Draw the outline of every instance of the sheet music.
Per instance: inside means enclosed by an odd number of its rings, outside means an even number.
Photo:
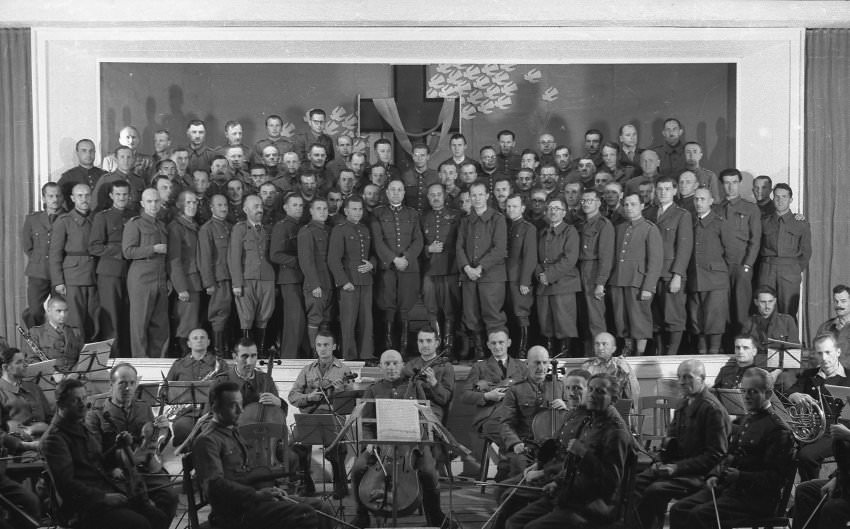
[[[377,440],[396,442],[414,442],[421,441],[419,418],[419,411],[416,405],[416,401],[396,399],[375,399],[377,426]]]
[[[801,361],[802,353],[801,349],[779,349],[767,348],[767,354],[766,367],[770,369],[774,368],[791,369],[797,369],[801,367]]]

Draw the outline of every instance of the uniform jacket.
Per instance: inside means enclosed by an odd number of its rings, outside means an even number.
[[[464,383],[463,392],[460,399],[464,404],[476,406],[477,410],[473,420],[473,425],[477,430],[489,418],[497,419],[496,413],[499,408],[499,402],[486,400],[483,394],[499,386],[509,386],[515,381],[523,380],[528,376],[528,370],[526,364],[522,361],[510,357],[506,357],[506,375],[503,375],[496,359],[492,356],[485,360],[477,361],[472,367]]]
[[[627,181],[634,177],[642,174],[642,170],[640,166],[640,155],[644,149],[636,147],[633,153],[633,157],[630,159],[626,154],[621,144],[617,157],[617,165],[621,167],[625,173],[623,181]]]
[[[566,294],[581,291],[581,283],[578,269],[576,265],[578,259],[580,248],[579,236],[574,227],[562,221],[558,226],[546,228],[539,233],[538,246],[538,262],[535,272],[538,276],[541,272],[546,274],[548,285],[538,284],[536,294],[541,295],[553,295]]]
[[[228,249],[228,266],[233,288],[242,287],[245,280],[259,280],[274,281],[275,273],[269,258],[269,248],[270,232],[269,228],[260,224],[252,225],[246,220],[236,224],[231,231],[230,241]]]
[[[537,231],[534,225],[523,218],[513,221],[508,221],[508,242],[506,266],[507,281],[525,286],[531,286],[535,269],[537,265],[538,252]]]
[[[757,205],[738,197],[725,200],[715,209],[726,219],[728,228],[732,230],[734,236],[730,239],[730,243],[726,250],[726,259],[728,263],[749,266],[753,266],[759,254],[759,247],[761,243],[762,229],[761,213]]]
[[[806,269],[812,252],[810,227],[807,221],[796,220],[790,212],[780,216],[775,213],[762,219],[762,245],[760,255],[765,262],[775,262],[781,264],[798,264],[800,273]]]
[[[579,264],[583,289],[591,291],[598,285],[604,285],[608,282],[613,267],[615,244],[615,231],[613,223],[601,214],[599,214],[590,219],[585,219],[576,226],[580,239]]]
[[[666,142],[660,145],[650,148],[657,153],[659,157],[660,163],[658,171],[662,176],[678,177],[681,171],[685,169],[684,143],[680,140],[673,146]]]
[[[221,281],[228,281],[230,277],[228,266],[228,249],[230,242],[231,225],[224,219],[212,218],[199,228],[198,233],[197,261],[199,273],[201,277],[202,287],[207,288],[215,285]]]
[[[259,398],[262,393],[270,393],[279,398],[277,387],[273,379],[264,371],[255,368],[252,378],[245,380],[236,373],[236,364],[230,366],[227,370],[218,374],[214,379],[217,382],[230,381],[238,384],[243,398],[243,406],[258,402]],[[281,408],[285,414],[288,410],[288,404],[285,399],[281,398]]]
[[[836,338],[837,342],[837,346],[841,349],[842,353],[839,357],[839,359],[845,368],[850,368],[850,354],[844,354],[843,351],[850,351],[850,321],[839,329],[838,326],[838,317],[827,320],[819,326],[817,331],[814,336],[817,336],[828,332],[833,334]]]
[[[73,209],[73,205],[70,199],[74,185],[81,183],[88,185],[93,192],[99,179],[108,172],[96,166],[87,169],[79,165],[64,172],[58,181],[64,199],[64,203],[67,210]]]
[[[529,375],[525,379],[515,382],[506,392],[501,404],[503,408],[500,412],[501,424],[501,436],[506,447],[510,449],[515,445],[532,437],[532,420],[537,413],[546,409],[551,401],[557,399],[566,400],[566,392],[562,383],[548,380],[538,384]]]
[[[460,211],[445,207],[438,212],[431,209],[420,216],[420,222],[423,235],[422,264],[424,275],[431,276],[441,276],[457,274],[456,259],[456,244],[460,222],[462,215]],[[439,253],[428,253],[428,246],[436,241],[443,242],[443,251]]]
[[[327,156],[326,161],[332,161],[335,157],[334,142],[327,134],[321,133],[317,135],[311,130],[294,134],[292,138],[293,145],[292,150],[298,153],[301,160],[308,160],[307,156],[310,145],[314,143],[319,143],[325,147]],[[281,151],[281,156],[287,151]]]
[[[394,269],[393,258],[404,256],[409,263],[404,273],[419,273],[419,265],[418,260],[423,248],[423,239],[419,223],[419,216],[415,209],[404,206],[394,207],[389,205],[385,205],[375,208],[371,226],[374,248],[382,270]]]
[[[332,229],[328,251],[327,262],[333,277],[336,286],[341,287],[349,282],[355,285],[371,285],[373,281],[372,273],[377,265],[376,259],[372,256],[371,247],[371,234],[369,228],[359,223],[355,224],[347,221]],[[370,262],[373,266],[372,271],[364,273],[358,272],[358,267],[362,265],[364,260]]]
[[[701,477],[708,473],[720,460],[726,452],[728,445],[728,437],[730,430],[730,419],[724,407],[707,387],[697,394],[682,400],[668,429],[667,436],[676,439],[676,450],[673,458],[664,462],[676,464],[675,476],[683,476],[696,475]]]
[[[155,253],[153,247],[157,244],[167,244],[167,231],[163,223],[143,212],[142,214],[129,220],[125,225],[122,241],[122,250],[125,258],[131,261],[130,270],[135,277],[145,282],[160,282],[164,285],[166,278],[166,255]]]
[[[759,314],[751,315],[742,329],[743,333],[756,337],[758,341],[758,347],[763,348],[767,343],[767,338],[776,339],[780,339],[786,341],[796,341],[799,336],[798,328],[794,320],[791,316],[774,311],[769,317],[765,319]]]
[[[101,407],[92,409],[87,412],[85,419],[85,426],[95,438],[104,451],[105,455],[105,463],[108,468],[118,467],[121,463],[114,450],[117,434],[123,431],[129,432],[132,436],[132,445],[134,449],[140,445],[143,439],[142,430],[145,424],[154,420],[151,407],[143,402],[136,400],[127,408],[123,408],[113,403],[111,399],[107,399]]]
[[[593,357],[584,362],[581,367],[589,372],[593,375],[601,373],[605,373],[614,377],[618,380],[620,387],[620,398],[631,399],[636,403],[639,399],[640,395],[640,387],[636,372],[632,366],[628,363],[627,359],[621,356],[608,358],[607,360],[601,357]]]
[[[324,224],[316,221],[312,221],[300,229],[298,236],[298,255],[299,265],[304,275],[303,289],[308,292],[318,288],[329,291],[333,284],[328,261],[328,248],[330,240],[330,229]]]
[[[21,238],[22,248],[28,259],[25,271],[25,276],[50,280],[49,251],[53,225],[47,212],[39,211],[27,215],[23,225]],[[59,214],[55,214],[53,221],[57,218]]]
[[[654,293],[656,289],[656,285],[661,272],[663,257],[662,243],[660,233],[655,225],[641,217],[633,221],[625,221],[615,226],[616,240],[614,265],[609,283],[615,287],[631,287]]]
[[[660,232],[663,244],[663,251],[664,259],[662,267],[661,278],[665,280],[670,280],[673,274],[678,274],[684,279],[686,275],[688,266],[693,249],[693,223],[690,213],[675,204],[671,204],[664,213],[659,216],[660,206],[653,206],[644,210],[644,217],[655,223]]]
[[[274,225],[270,246],[270,258],[272,262],[278,265],[277,284],[301,284],[304,279],[298,260],[298,232],[301,227],[298,220],[288,215]]]
[[[75,210],[62,215],[54,223],[51,238],[49,254],[51,282],[53,286],[60,285],[91,286],[96,284],[95,273],[96,264],[95,259],[89,252],[89,240],[91,229],[92,214],[84,216]]]
[[[504,282],[506,278],[506,270],[505,263],[507,255],[507,229],[504,215],[489,207],[480,215],[473,210],[469,215],[462,218],[456,247],[458,268],[462,281],[469,281],[468,276],[462,270],[468,265],[473,267],[482,266],[482,275],[477,282]]]
[[[687,287],[687,292],[700,292],[725,289],[729,288],[729,281],[728,268],[725,258],[725,250],[732,237],[732,232],[729,228],[728,223],[717,213],[709,212],[705,218],[694,218],[694,251],[688,268]]]
[[[735,389],[739,388],[744,372],[755,364],[748,365],[743,367],[739,366],[735,359],[731,358],[724,366],[722,366],[717,376],[713,385],[713,388],[718,389]]]
[[[132,217],[132,213],[126,208],[122,210],[111,208],[94,215],[89,242],[89,250],[90,254],[99,258],[95,274],[112,277],[126,277],[129,264],[124,258],[121,245],[125,223]]]
[[[8,419],[24,425],[29,425],[36,422],[48,422],[53,413],[51,406],[40,387],[34,381],[22,380],[20,384],[14,385],[4,379],[0,378],[0,407],[2,407],[3,425]]]
[[[437,380],[437,385],[433,387],[423,380],[422,385],[426,398],[430,401],[436,416],[444,422],[447,420],[452,401],[454,395],[455,383],[455,372],[452,364],[444,361],[442,362],[438,361],[431,367]],[[406,363],[402,370],[401,378],[407,380],[415,378],[416,374],[420,372],[424,366],[424,362],[421,357],[416,357]]]
[[[107,208],[110,204],[109,192],[111,183],[122,180],[127,181],[130,185],[130,193],[127,208],[133,211],[138,211],[140,202],[141,195],[145,188],[146,184],[143,178],[134,173],[123,173],[117,170],[106,174],[99,179],[97,185],[92,189],[90,207],[93,212],[102,210]]]
[[[435,183],[439,183],[440,179],[436,171],[432,169],[427,169],[421,173],[412,167],[401,175],[405,187],[404,204],[415,209],[421,213],[430,208],[429,202],[427,196],[427,191],[429,186]]]
[[[75,365],[79,357],[80,352],[85,344],[82,334],[79,329],[64,324],[61,332],[55,328],[48,322],[42,325],[31,328],[29,332],[31,337],[49,359],[57,359],[56,369],[60,371],[69,369]],[[38,361],[34,353],[29,357]]]
[[[788,389],[787,394],[790,395],[794,393],[803,393],[812,397],[816,400],[820,400],[821,396],[826,396],[830,394],[824,385],[833,385],[850,387],[850,378],[846,369],[844,374],[835,375],[829,378],[825,378],[819,374],[819,368],[813,368],[804,370],[799,374],[796,382]],[[825,406],[824,409],[828,424],[831,424],[834,414],[830,406]]]
[[[324,373],[321,372],[319,361],[315,360],[303,367],[297,376],[287,397],[290,404],[299,408],[304,413],[332,413],[325,400],[318,403],[308,400],[307,396],[318,388],[322,388],[332,399],[332,392],[342,392],[346,386],[345,376],[350,375],[351,371],[341,359],[333,358],[332,363]]]
[[[168,273],[176,292],[199,292],[202,288],[202,284],[197,260],[198,244],[198,227],[194,220],[181,215],[168,225]]]

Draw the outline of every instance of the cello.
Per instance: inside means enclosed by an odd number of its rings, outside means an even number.
[[[551,408],[551,403],[556,399],[555,388],[559,381],[558,376],[558,363],[557,359],[551,359],[551,371],[550,375],[552,383],[550,387],[550,397],[548,407],[535,415],[532,421],[532,430],[535,443],[539,445],[548,440],[556,438],[567,418],[569,414],[566,410],[558,410]]]

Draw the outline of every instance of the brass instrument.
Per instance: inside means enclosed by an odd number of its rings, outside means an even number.
[[[183,443],[175,449],[174,454],[176,457],[180,457],[186,453],[191,453],[191,446],[194,440],[203,426],[213,419],[213,415],[212,412],[208,412],[199,418]]]
[[[50,360],[43,351],[30,335],[20,324],[16,324],[16,328],[18,332],[33,352],[38,356],[39,360],[43,362]]]
[[[820,401],[813,401],[805,400],[797,404],[790,403],[785,407],[788,415],[785,419],[787,424],[791,430],[793,436],[798,443],[806,444],[814,442],[821,438],[825,433],[828,426],[823,404],[823,395],[819,391]]]
[[[178,404],[167,406],[164,411],[164,413],[170,422],[173,422],[184,410],[200,406],[199,404],[191,403],[186,403],[184,404]],[[221,373],[222,367],[226,367],[226,363],[224,366],[221,358],[217,357],[212,370],[198,381],[202,382],[211,380]],[[167,380],[163,383],[167,386]]]

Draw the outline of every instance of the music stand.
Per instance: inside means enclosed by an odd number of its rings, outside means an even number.
[[[334,392],[331,405],[331,406],[337,415],[347,415],[351,414],[355,407],[357,399],[361,398],[365,392],[364,390],[344,390],[346,391]]]
[[[718,399],[730,415],[746,415],[747,411],[743,401],[743,392],[739,389],[714,389],[716,395]]]
[[[110,369],[110,358],[113,339],[103,341],[90,343],[84,346],[80,353],[76,364],[67,371],[69,375],[73,373],[78,374],[81,380],[108,380],[108,374],[107,373]],[[97,373],[103,373],[104,376],[91,376]]]
[[[168,381],[164,404],[170,405],[185,404],[191,404],[195,406],[207,403],[210,389],[214,382],[212,381]]]
[[[766,343],[766,368],[797,369],[801,368],[802,360],[802,344],[779,339],[767,338]]]
[[[323,476],[326,471],[326,459],[327,447],[333,443],[338,432],[343,426],[341,417],[333,414],[305,414],[303,413],[294,415],[295,423],[295,428],[293,432],[293,440],[305,446],[320,446],[322,449],[322,468]],[[323,493],[326,494],[326,484],[323,479]],[[338,463],[344,466],[344,459]]]
[[[160,382],[140,382],[137,386],[135,399],[140,402],[144,403],[152,408],[158,405],[163,405],[166,403],[160,398],[159,394]]]

